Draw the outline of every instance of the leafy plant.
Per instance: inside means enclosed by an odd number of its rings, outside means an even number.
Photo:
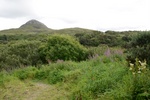
[[[60,70],[56,70],[49,72],[49,74],[47,80],[50,84],[57,84],[55,83],[59,82],[63,81],[63,76]]]
[[[25,67],[30,65],[34,66],[38,66],[37,65],[42,63],[40,57],[39,52],[38,54],[38,50],[40,43],[39,41],[34,41],[20,40],[19,42],[19,40],[16,42],[17,41],[6,44],[8,45],[2,46],[0,48],[0,69],[10,70],[21,67]]]
[[[149,75],[147,67],[146,69],[147,64],[146,61],[142,62],[141,62],[137,57],[135,61],[136,61],[134,64],[130,63],[130,70],[132,71],[133,75],[133,83],[134,87],[133,92],[132,96],[133,94],[133,99],[139,100],[143,99],[141,100],[146,100],[150,98],[150,85],[148,79],[149,81]]]
[[[36,74],[38,70],[37,68],[33,67],[29,67],[22,69],[18,69],[14,71],[13,75],[16,77],[17,77],[21,80],[30,79],[34,79]]]
[[[80,46],[79,42],[72,37],[67,35],[54,35],[50,37],[49,38],[47,44],[39,49],[40,55],[41,53],[41,58],[44,60],[42,61],[47,60],[49,62],[53,61],[62,60],[69,60],[78,61],[85,60],[87,57],[87,49],[81,45]]]
[[[150,32],[141,32],[141,33],[133,37],[131,43],[130,44],[130,48],[126,51],[128,52],[128,56],[127,57],[129,61],[131,61],[135,62],[135,58],[139,58],[139,60],[144,61],[144,59],[146,59],[148,66],[150,63],[150,51],[149,53],[150,47]]]

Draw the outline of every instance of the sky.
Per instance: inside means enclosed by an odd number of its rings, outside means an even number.
[[[23,24],[32,19],[38,20],[39,21],[43,23],[48,27],[53,29],[57,29],[70,28],[76,27],[92,29],[101,31],[105,31],[109,30],[118,31],[139,30],[150,30],[150,0],[0,0],[0,30],[8,29],[13,28],[18,28]]]

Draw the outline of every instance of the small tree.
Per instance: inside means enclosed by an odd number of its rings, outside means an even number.
[[[39,49],[41,56],[42,60],[45,61],[47,60],[48,62],[48,60],[55,61],[59,59],[62,60],[69,60],[78,61],[85,60],[87,57],[87,49],[81,45],[80,46],[79,42],[72,37],[68,35],[54,35],[50,36],[47,43],[45,44],[47,45],[45,45]]]

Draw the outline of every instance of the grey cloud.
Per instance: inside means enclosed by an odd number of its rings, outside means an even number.
[[[29,16],[33,16],[34,14],[32,8],[29,3],[31,2],[28,0],[0,0],[0,6],[1,4],[0,9],[0,17],[11,18],[15,18]]]

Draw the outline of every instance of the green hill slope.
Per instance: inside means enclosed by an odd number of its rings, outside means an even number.
[[[0,35],[3,34],[26,34],[41,33],[54,33],[69,34],[84,33],[91,33],[95,31],[95,30],[86,29],[82,28],[75,28],[77,27],[73,28],[68,28],[56,30],[49,28],[45,25],[42,23],[38,21],[33,19],[34,20],[29,20],[29,21],[22,25],[18,28],[4,30],[0,31]]]

